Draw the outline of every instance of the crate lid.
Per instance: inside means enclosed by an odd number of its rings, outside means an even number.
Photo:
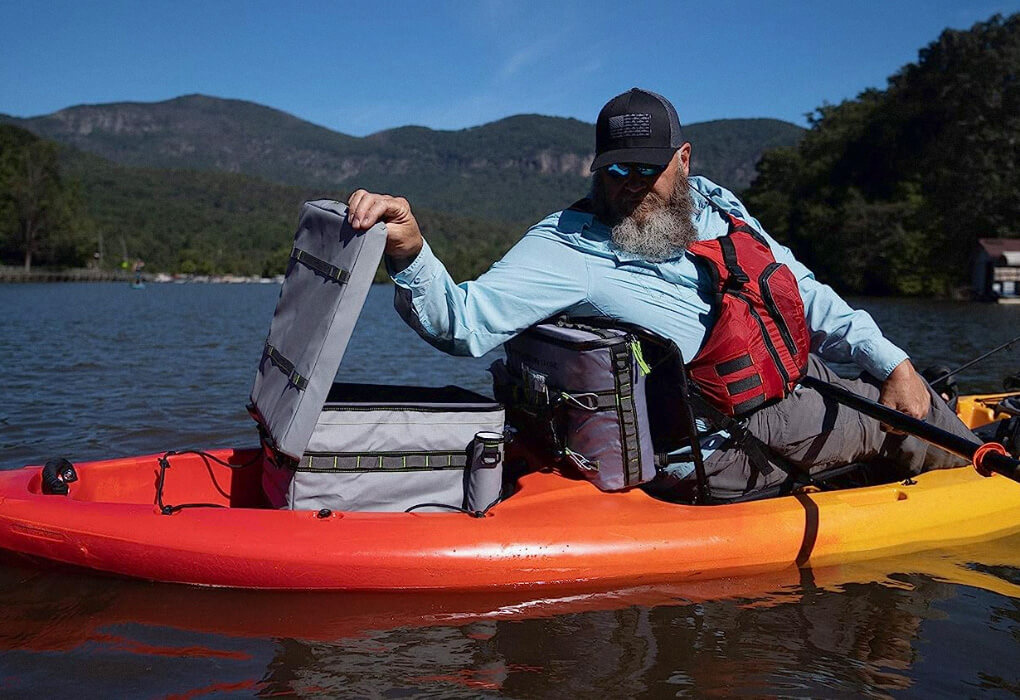
[[[252,389],[250,410],[278,450],[298,460],[303,455],[340,364],[384,251],[386,236],[386,226],[380,223],[365,231],[357,231],[348,224],[346,204],[330,200],[317,200],[304,203],[286,274]]]

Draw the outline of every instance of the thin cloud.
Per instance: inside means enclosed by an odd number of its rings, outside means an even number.
[[[549,38],[544,38],[517,50],[507,59],[503,63],[499,71],[500,77],[505,78],[511,78],[522,69],[538,62],[542,59],[551,55],[556,48],[556,43]]]

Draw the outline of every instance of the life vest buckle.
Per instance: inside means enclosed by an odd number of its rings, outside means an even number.
[[[725,285],[725,290],[739,291],[751,281],[748,276],[740,267],[727,267],[728,275]]]

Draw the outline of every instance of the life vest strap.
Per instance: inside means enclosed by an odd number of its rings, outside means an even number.
[[[725,266],[729,276],[725,284],[726,289],[740,290],[751,280],[741,267],[738,261],[736,249],[732,239],[727,235],[718,239]]]
[[[728,375],[753,366],[753,360],[748,353],[737,358],[715,365],[716,370],[720,376]]]

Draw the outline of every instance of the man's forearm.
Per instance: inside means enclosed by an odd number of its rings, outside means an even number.
[[[404,320],[432,345],[450,354],[479,356],[496,347],[531,325],[563,311],[585,298],[587,273],[583,260],[560,244],[547,238],[527,236],[476,281],[456,284],[426,242],[418,255],[400,271],[390,267],[390,274],[397,287],[395,306]]]

